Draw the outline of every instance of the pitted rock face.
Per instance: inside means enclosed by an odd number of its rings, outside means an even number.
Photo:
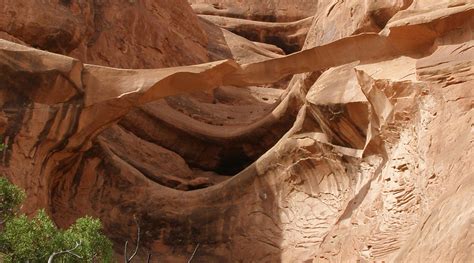
[[[142,231],[139,260],[144,261],[149,252],[161,262],[187,261],[192,255],[195,262],[337,262],[360,261],[419,262],[469,261],[472,257],[473,182],[472,107],[474,76],[474,5],[468,1],[379,1],[371,3],[356,1],[191,1],[192,8],[184,1],[69,1],[5,1],[0,18],[0,134],[6,149],[0,153],[0,172],[27,191],[28,199],[22,209],[28,213],[44,207],[62,228],[85,214],[101,218],[105,233],[117,244],[116,256],[120,259],[124,242],[135,238],[134,216],[138,217]]]

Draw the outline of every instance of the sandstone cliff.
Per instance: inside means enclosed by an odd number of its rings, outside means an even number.
[[[160,263],[186,261],[199,243],[194,262],[321,262],[374,261],[411,262],[468,262],[472,256],[474,208],[472,204],[474,190],[472,145],[474,64],[474,4],[470,1],[317,1],[313,0],[283,1],[170,0],[102,1],[94,0],[22,1],[1,0],[0,39],[0,131],[8,148],[0,154],[0,172],[28,191],[27,213],[44,206],[60,226],[66,226],[85,213],[102,219],[106,232],[116,243],[118,254],[125,240],[134,238],[133,214],[138,216],[142,230],[141,256],[151,252]]]

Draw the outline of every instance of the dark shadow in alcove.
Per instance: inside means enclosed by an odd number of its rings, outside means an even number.
[[[267,97],[263,96],[259,99],[253,97],[249,94],[245,99],[247,104],[243,104],[236,99],[228,98],[223,91],[216,92],[212,95],[202,93],[170,97],[159,101],[150,103],[132,111],[119,122],[119,126],[132,133],[139,138],[157,145],[173,152],[182,157],[190,168],[206,172],[210,171],[223,176],[233,176],[247,167],[274,145],[291,127],[296,117],[297,112],[290,107],[282,116],[274,117],[272,112],[281,101],[282,97],[271,103]],[[247,129],[248,131],[236,136],[228,136],[222,129],[234,129],[232,125],[226,125],[226,123],[237,121],[234,116],[212,113],[221,111],[219,107],[228,108],[236,104],[241,107],[248,105],[263,110],[254,121],[248,121],[242,120],[243,125],[235,125],[236,129]],[[222,30],[206,21],[202,21],[202,25],[210,36],[208,46],[209,56],[215,59],[225,59],[234,57],[228,46]],[[219,137],[182,128],[188,124],[178,124],[173,119],[193,121],[198,121],[208,125],[212,125],[215,133],[220,133]],[[274,84],[277,91],[286,88],[292,76],[288,76],[281,81]],[[264,120],[261,125],[255,126],[256,122]],[[219,119],[211,119],[217,114]],[[245,88],[234,88],[240,91]],[[215,96],[210,100],[209,96]],[[134,156],[127,156],[128,159]]]

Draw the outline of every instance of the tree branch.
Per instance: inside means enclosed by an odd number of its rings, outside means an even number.
[[[125,263],[130,263],[135,256],[137,255],[139,246],[140,239],[141,233],[140,226],[138,220],[136,216],[134,216],[135,221],[137,226],[137,240],[135,249],[132,255],[131,255],[129,259],[127,253],[128,242],[127,240],[125,244],[124,253]]]
[[[124,252],[124,257],[125,263],[126,263],[130,262],[128,260],[127,250],[128,244],[128,239],[125,243]]]
[[[52,253],[54,254],[51,254],[48,260],[48,263],[52,263],[55,256],[62,254],[69,254],[74,256],[80,259],[82,259],[82,257],[73,252],[75,250],[80,246],[82,241],[78,241],[80,242],[76,242],[76,246],[73,248],[68,250]]]
[[[192,263],[191,262],[195,255],[200,245],[200,243],[198,243],[194,250],[194,251],[188,261],[188,263]]]

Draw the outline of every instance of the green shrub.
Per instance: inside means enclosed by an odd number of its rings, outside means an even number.
[[[17,213],[20,206],[26,196],[24,191],[9,182],[7,179],[0,177],[0,222],[4,222],[8,220]]]
[[[46,262],[50,259],[54,262],[110,262],[112,258],[112,244],[101,232],[102,226],[100,220],[87,216],[79,219],[65,231],[58,229],[54,223],[44,210],[39,210],[34,218],[30,219],[25,215],[17,215],[18,207],[25,196],[24,192],[10,183],[4,178],[0,178],[0,194],[1,200],[2,218],[5,218],[0,235],[0,262],[2,262],[2,256],[4,262],[27,262],[32,263]]]
[[[91,217],[88,216],[78,219],[74,225],[64,232],[63,238],[65,247],[71,248],[76,242],[80,242],[80,245],[75,252],[84,258],[80,260],[77,258],[69,256],[65,262],[91,262],[95,261],[108,262],[112,261],[112,245],[111,241],[107,239],[108,238],[101,233],[102,225],[99,219],[95,219]]]
[[[0,239],[2,245],[3,253],[6,255],[5,262],[47,262],[50,255],[56,251],[62,250],[61,234],[47,215],[44,210],[40,210],[35,217],[31,221],[26,215],[21,215],[7,221],[3,232]]]
[[[0,135],[0,152],[3,152],[6,148],[5,144],[3,142],[3,136]]]

